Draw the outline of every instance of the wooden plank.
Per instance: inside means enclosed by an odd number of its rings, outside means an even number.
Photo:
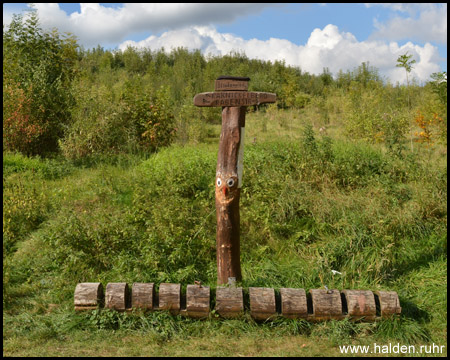
[[[307,305],[307,298],[306,293],[304,289],[286,288],[280,288],[281,306],[281,311],[283,316],[289,318],[293,319],[300,318],[307,318],[308,314]]]
[[[395,291],[376,291],[375,293],[379,298],[381,314],[382,317],[389,317],[401,313],[401,308],[399,300],[398,295]]]
[[[217,287],[216,292],[216,305],[215,309],[219,315],[225,318],[234,318],[242,316],[244,311],[243,296],[243,291],[241,287],[233,288],[235,287]]]
[[[103,287],[101,283],[81,283],[77,284],[75,289],[74,296],[74,302],[75,310],[84,310],[95,309],[104,302],[104,296]]]
[[[232,107],[243,106],[258,105],[262,103],[272,103],[276,101],[276,94],[272,93],[260,92],[229,91],[228,91],[223,91],[219,92],[206,92],[195,95],[194,100],[194,105],[201,107],[218,107],[227,106]]]
[[[127,283],[108,283],[106,287],[105,300],[105,307],[110,309],[114,309],[120,311],[125,311],[128,304],[128,287]]]
[[[270,318],[273,318],[277,315],[276,310],[275,297],[275,293],[273,288],[267,288],[249,287],[250,308],[251,316],[257,320],[266,320]]]
[[[249,85],[248,81],[231,79],[223,79],[219,80],[215,80],[215,91],[248,91],[248,87]]]
[[[312,320],[317,321],[321,320],[336,319],[341,319],[344,317],[342,313],[342,305],[340,290],[312,289],[311,288],[310,293],[312,298],[313,310]]]
[[[376,307],[374,294],[368,290],[343,290],[342,293],[344,294],[347,307],[348,316],[353,319],[363,319],[369,321],[375,320],[376,314]]]
[[[138,308],[144,310],[153,310],[154,288],[154,283],[133,283],[132,290],[132,308]]]
[[[180,310],[181,306],[181,284],[161,283],[159,290],[159,310],[169,310],[173,314],[178,314]]]
[[[188,285],[186,292],[186,310],[189,317],[197,318],[201,318],[208,317],[210,308],[210,287],[206,286],[196,285]]]

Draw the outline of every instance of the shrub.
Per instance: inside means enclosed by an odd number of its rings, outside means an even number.
[[[175,136],[175,127],[174,118],[169,100],[169,89],[162,87],[154,93],[149,88],[144,86],[139,76],[128,80],[123,83],[119,82],[113,87],[104,85],[100,86],[90,85],[86,80],[81,80],[75,87],[76,106],[72,109],[72,115],[74,122],[71,127],[67,129],[65,138],[59,143],[65,157],[72,159],[81,159],[94,154],[113,154],[145,152],[149,153],[168,145],[172,142]]]
[[[77,46],[74,38],[70,36],[62,39],[56,30],[48,33],[39,28],[37,13],[31,13],[23,23],[22,16],[14,15],[8,29],[3,34],[3,52],[4,68],[3,89],[5,94],[3,102],[3,127],[4,149],[21,152],[30,155],[45,155],[58,151],[58,141],[63,135],[64,125],[69,123],[70,119],[69,109],[72,105],[72,97],[70,91],[70,84],[75,74],[73,68],[76,57],[75,51]]]

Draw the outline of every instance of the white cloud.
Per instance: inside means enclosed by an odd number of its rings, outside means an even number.
[[[43,28],[51,28],[56,27],[62,32],[70,32],[76,34],[80,43],[87,47],[90,47],[106,43],[117,43],[125,40],[130,34],[148,31],[155,33],[160,31],[177,29],[194,25],[209,25],[213,23],[229,23],[241,16],[258,13],[266,7],[280,5],[265,3],[261,4],[255,3],[212,3],[208,4],[202,3],[198,4],[190,3],[163,3],[159,4],[153,3],[125,3],[122,7],[114,8],[103,6],[98,3],[80,3],[80,12],[74,12],[68,16],[65,11],[60,9],[58,3],[36,3],[32,6],[37,9],[41,24]]]
[[[193,50],[200,49],[204,54],[223,55],[228,54],[232,51],[244,52],[250,58],[273,61],[282,59],[289,65],[298,66],[304,71],[319,75],[326,66],[335,75],[339,70],[348,71],[366,62],[379,69],[381,75],[388,77],[393,82],[405,82],[404,70],[395,67],[397,58],[408,51],[417,61],[411,74],[421,81],[428,81],[430,73],[440,71],[439,62],[445,60],[439,56],[437,47],[430,44],[433,40],[446,42],[446,5],[426,4],[380,4],[398,13],[409,14],[409,18],[394,17],[385,24],[376,23],[378,31],[367,40],[359,42],[352,33],[340,31],[337,26],[330,24],[321,29],[317,28],[312,31],[306,44],[298,45],[285,39],[273,38],[264,41],[257,39],[245,40],[237,35],[217,32],[213,24],[232,22],[238,17],[261,12],[266,7],[283,5],[271,4],[241,4],[237,3],[201,4],[155,4],[151,3],[125,4],[117,8],[106,7],[96,3],[80,3],[80,12],[74,12],[69,15],[55,3],[37,3],[33,5],[37,10],[43,28],[57,27],[61,32],[72,32],[78,37],[79,43],[88,48],[100,44],[106,46],[120,44],[119,49],[125,49],[128,45],[156,49],[163,47],[170,52],[170,48],[183,47]],[[424,45],[420,46],[409,42],[401,46],[396,41],[407,35],[411,38],[422,36]],[[128,40],[134,34],[146,31],[158,35],[153,35],[139,42]],[[417,13],[421,16],[414,19]]]
[[[375,39],[399,40],[406,39],[413,39],[425,42],[434,42],[447,44],[447,4],[377,4],[401,12],[406,12],[411,16],[406,18],[399,16],[389,19],[386,23],[382,23],[375,19],[373,24],[377,30],[372,34],[370,38]],[[415,16],[418,12],[419,16]]]
[[[358,42],[353,34],[346,32],[340,32],[335,25],[330,24],[321,29],[314,29],[305,45],[297,45],[287,40],[274,38],[264,41],[256,39],[245,40],[235,35],[218,33],[214,27],[192,27],[165,32],[160,36],[152,36],[139,42],[127,41],[121,44],[118,48],[124,50],[128,46],[133,46],[138,48],[147,47],[155,50],[163,47],[168,51],[177,47],[184,47],[191,50],[200,49],[204,54],[221,55],[229,54],[231,50],[244,52],[250,58],[273,61],[278,60],[285,60],[287,65],[298,66],[303,70],[315,74],[321,74],[324,67],[328,67],[331,72],[336,75],[339,70],[351,70],[365,62],[379,70],[381,75],[386,77],[393,83],[405,81],[404,70],[396,67],[397,58],[408,51],[417,62],[413,67],[412,75],[420,81],[427,81],[431,73],[441,71],[438,64],[441,60],[436,47],[428,43],[423,46],[415,45],[410,42],[404,45],[400,46],[395,42],[388,43],[376,40]]]

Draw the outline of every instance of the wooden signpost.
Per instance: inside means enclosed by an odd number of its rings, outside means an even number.
[[[249,78],[221,76],[215,82],[215,92],[197,94],[194,98],[195,106],[222,107],[222,123],[216,172],[215,195],[217,222],[216,244],[218,276],[216,294],[215,310],[222,318],[239,318],[245,312],[243,288],[234,286],[229,287],[224,284],[242,280],[240,261],[240,225],[239,202],[242,183],[244,131],[246,106],[276,101],[276,95],[271,93],[255,92],[248,92]],[[301,318],[310,321],[318,321],[349,318],[353,321],[374,321],[381,318],[390,318],[402,313],[398,294],[393,291],[384,291],[346,290],[310,289],[307,296],[305,289],[289,288],[281,288],[278,301],[273,288],[249,287],[249,300],[250,315],[256,320],[266,321],[278,316],[277,308],[281,310],[281,315],[288,318]],[[195,318],[207,318],[210,314],[210,287],[199,284],[188,285],[184,298],[181,289],[181,284],[160,283],[158,295],[155,292],[154,283],[133,283],[130,299],[127,283],[108,283],[104,294],[102,284],[97,282],[77,283],[74,296],[75,310],[82,311],[98,309],[102,307],[122,311],[132,311],[136,309],[145,311],[166,310],[172,313]]]
[[[217,284],[226,284],[231,277],[238,281],[242,280],[240,261],[240,219],[239,208],[240,190],[242,183],[244,136],[246,106],[264,103],[272,103],[276,101],[276,94],[261,92],[248,92],[248,86],[249,78],[241,77],[221,76],[215,82],[215,92],[198,93],[194,98],[194,105],[202,107],[222,107],[222,128],[220,137],[216,177],[215,189],[217,225],[216,242],[218,277]]]

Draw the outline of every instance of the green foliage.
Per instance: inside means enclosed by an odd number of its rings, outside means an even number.
[[[409,60],[411,59],[413,55],[408,55],[408,51],[404,54],[399,56],[397,60],[397,67],[403,67],[405,70],[407,74],[411,72],[412,68],[412,65],[417,62],[416,61],[415,59]]]
[[[387,144],[389,148],[398,152],[409,128],[409,112],[404,111],[393,104],[389,97],[390,92],[375,84],[363,92],[359,86],[352,86],[349,92],[350,102],[347,103],[344,123],[348,136],[358,139],[362,139],[371,142],[383,142]]]
[[[71,159],[80,159],[95,154],[111,154],[146,152],[152,152],[171,143],[175,135],[175,124],[170,101],[168,95],[169,91],[168,87],[159,89],[153,94],[145,87],[141,78],[135,77],[113,87],[103,86],[92,88],[83,81],[80,81],[76,88],[75,96],[77,104],[73,111],[74,124],[67,131],[65,139],[60,142],[60,146],[64,155]]]
[[[162,149],[145,160],[97,165],[58,177],[45,178],[43,169],[58,164],[16,155],[7,156],[4,165],[7,175],[4,179],[4,216],[15,224],[28,224],[26,229],[4,228],[4,240],[16,231],[16,242],[7,249],[4,264],[4,307],[9,314],[24,306],[39,313],[26,319],[21,314],[15,321],[23,325],[9,331],[16,336],[30,336],[40,339],[60,339],[81,328],[91,331],[139,331],[158,341],[225,331],[234,334],[260,329],[267,336],[306,335],[312,339],[326,338],[334,344],[343,344],[367,335],[376,339],[404,341],[437,341],[446,323],[441,321],[436,329],[429,321],[431,315],[445,312],[445,299],[439,295],[445,288],[443,268],[446,251],[446,207],[442,195],[446,190],[446,166],[421,161],[417,156],[402,160],[367,143],[353,143],[315,134],[312,126],[305,126],[300,140],[248,144],[245,151],[244,180],[241,196],[241,240],[244,287],[254,286],[319,288],[325,285],[337,288],[393,289],[399,291],[405,314],[397,323],[355,324],[348,322],[333,322],[315,325],[284,321],[256,325],[250,320],[225,321],[210,319],[202,323],[203,331],[197,321],[174,318],[165,313],[131,314],[104,311],[67,319],[68,328],[62,327],[62,316],[56,314],[40,317],[50,302],[65,307],[59,314],[67,314],[72,309],[74,283],[85,281],[115,282],[124,280],[130,284],[140,281],[193,283],[195,279],[214,287],[216,283],[214,181],[217,153],[216,145],[174,146]],[[331,270],[339,270],[343,275],[333,275]]]
[[[70,123],[69,109],[74,104],[69,90],[71,81],[75,75],[74,66],[76,59],[76,43],[74,37],[69,35],[62,38],[56,30],[48,33],[39,28],[37,15],[33,12],[23,21],[22,16],[14,16],[8,29],[3,32],[3,84],[4,96],[3,117],[4,149],[21,152],[30,155],[40,154],[44,155],[57,151],[57,142],[63,135],[64,126]]]
[[[395,86],[382,82],[376,69],[365,63],[334,78],[327,68],[318,77],[286,65],[283,61],[269,62],[250,59],[242,53],[204,57],[200,52],[179,48],[171,51],[129,48],[122,51],[76,49],[76,43],[60,39],[56,32],[43,34],[33,16],[23,23],[17,17],[3,36],[10,53],[4,51],[4,149],[14,149],[22,153],[3,152],[3,273],[4,341],[10,348],[23,340],[58,344],[79,334],[84,344],[86,336],[110,339],[113,333],[125,340],[142,333],[151,344],[225,334],[237,339],[245,334],[267,341],[305,338],[308,343],[326,342],[332,346],[362,341],[443,342],[446,338],[446,315],[447,187],[446,149],[436,140],[446,143],[446,73],[434,74],[426,86]],[[193,107],[192,98],[198,92],[212,91],[218,75],[250,76],[250,91],[276,92],[278,103],[249,108],[241,201],[241,259],[245,288],[251,286],[356,289],[392,289],[399,293],[403,311],[399,320],[362,324],[347,321],[316,324],[282,318],[259,325],[248,316],[238,320],[218,320],[213,313],[210,319],[201,322],[160,312],[123,314],[112,311],[96,311],[85,314],[73,314],[73,292],[76,282],[178,282],[184,285],[199,280],[215,289],[216,279],[214,181],[221,116],[218,108]],[[408,130],[413,142],[414,127],[422,129],[434,147],[418,144],[412,153],[405,144]],[[56,139],[65,158],[26,157],[22,154],[45,153],[56,150]]]

